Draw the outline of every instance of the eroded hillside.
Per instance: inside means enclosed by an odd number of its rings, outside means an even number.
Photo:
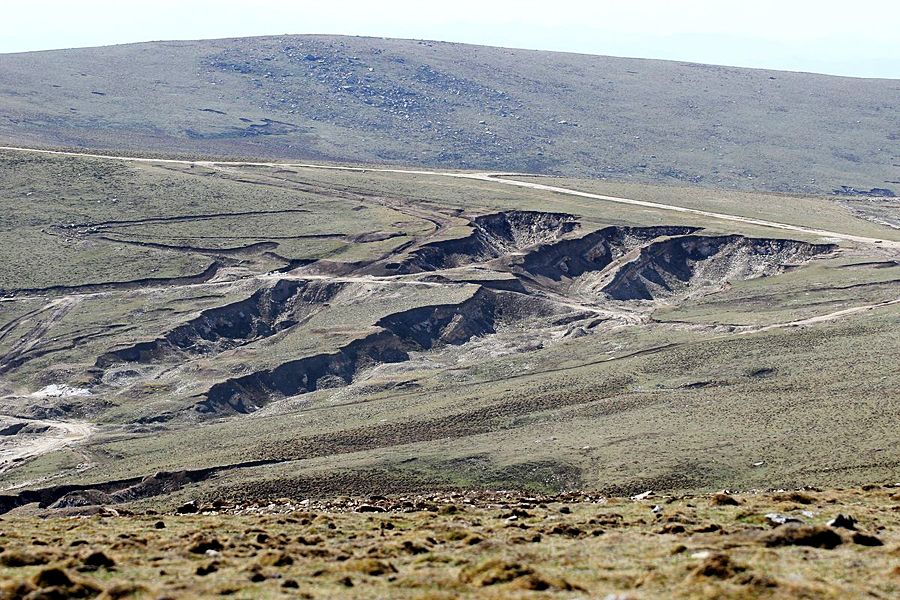
[[[16,269],[3,274],[0,368],[3,511],[36,502],[44,507],[165,500],[192,490],[224,489],[257,497],[465,488],[546,490],[597,489],[612,493],[872,482],[895,473],[891,393],[896,377],[888,359],[896,349],[898,240],[892,229],[858,217],[843,204],[822,198],[794,198],[803,216],[769,196],[741,196],[730,202],[653,188],[653,203],[479,174],[320,168],[292,164],[136,161],[10,152],[3,156],[5,211],[19,243],[2,246]],[[775,208],[759,218],[757,204]]]

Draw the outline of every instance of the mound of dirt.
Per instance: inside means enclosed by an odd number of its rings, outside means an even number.
[[[770,547],[789,546],[806,546],[819,548],[832,549],[842,544],[843,540],[839,534],[829,527],[809,525],[797,523],[787,523],[767,532],[760,537],[760,541],[766,546]]]

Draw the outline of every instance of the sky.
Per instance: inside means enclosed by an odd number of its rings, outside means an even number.
[[[812,72],[859,77],[900,78],[900,0],[742,0],[630,0],[610,1],[400,0],[187,1],[32,0],[5,4],[0,15],[0,53],[104,45],[155,40],[198,39],[283,34],[320,33],[425,39],[544,50],[552,50]]]

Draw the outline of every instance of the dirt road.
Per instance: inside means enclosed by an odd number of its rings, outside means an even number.
[[[746,329],[740,328],[736,331],[739,335],[763,332],[769,330],[810,325],[837,320],[850,315],[878,308],[900,304],[900,299],[894,299],[873,304],[858,306],[837,311],[804,319],[768,325],[760,327],[756,326],[748,326]]]
[[[587,198],[674,212],[693,214],[715,219],[754,225],[851,241],[866,244],[876,244],[882,247],[900,249],[900,241],[895,241],[849,234],[800,226],[759,219],[670,205],[654,202],[637,200],[586,192],[555,186],[504,178],[504,174],[473,174],[465,177],[497,182],[503,184]]]
[[[25,422],[33,426],[49,428],[45,432],[35,435],[17,435],[0,437],[0,475],[29,459],[58,450],[64,447],[84,440],[90,436],[95,426],[88,423],[79,421],[63,421],[15,418],[17,422]]]
[[[115,160],[130,162],[196,165],[211,168],[219,166],[241,166],[287,167],[365,172],[375,172],[435,176],[484,181],[560,194],[672,212],[692,214],[719,220],[749,224],[782,230],[815,235],[830,238],[900,250],[900,241],[887,240],[776,222],[660,203],[592,193],[561,187],[512,179],[510,177],[535,175],[524,173],[472,173],[390,168],[360,167],[304,163],[229,161],[199,161],[120,156],[8,146],[0,146],[0,150]]]
[[[65,316],[78,301],[77,296],[68,296],[52,300],[44,307],[13,320],[5,325],[0,334],[0,340],[23,321],[32,321],[36,323],[31,330],[17,340],[6,353],[0,354],[0,375],[12,368],[28,354],[37,351],[49,341],[44,336],[50,328]]]

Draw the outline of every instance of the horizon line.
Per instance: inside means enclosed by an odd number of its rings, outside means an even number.
[[[497,45],[425,38],[413,38],[372,35],[329,33],[274,33],[254,35],[240,35],[204,38],[166,38],[91,45],[46,48],[0,52],[0,56],[99,49],[124,46],[148,44],[213,42],[231,40],[289,37],[336,37],[436,43],[531,52],[542,52],[583,56],[666,62],[721,67],[725,68],[786,73],[855,79],[894,81],[900,81],[900,77],[874,77],[819,71],[741,65],[684,59],[616,54],[601,54],[590,52],[567,50],[555,50],[517,46]]]

